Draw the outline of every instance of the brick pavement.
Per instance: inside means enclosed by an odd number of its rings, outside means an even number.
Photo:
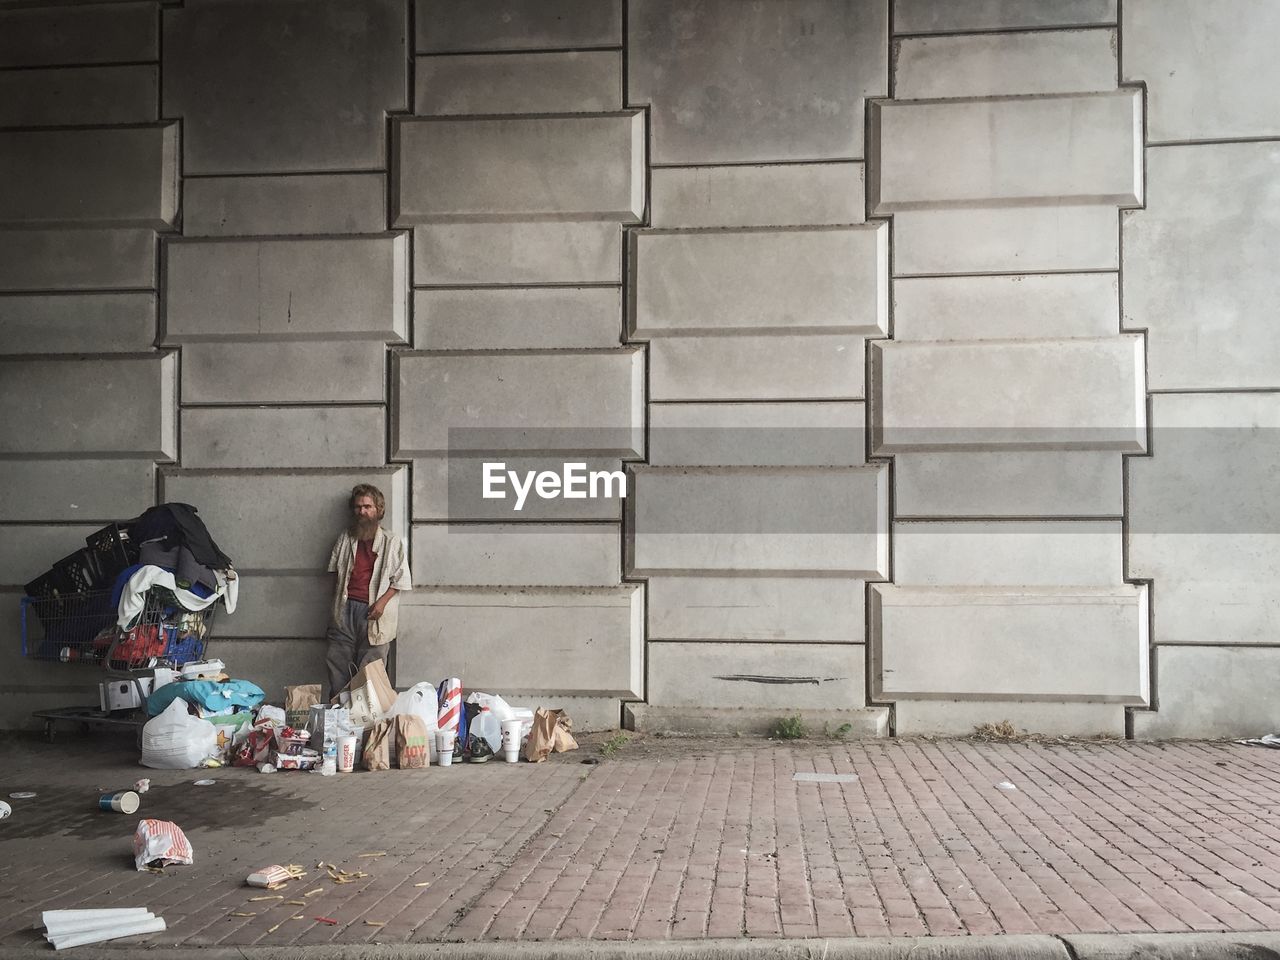
[[[336,777],[215,770],[215,787],[194,788],[197,771],[155,772],[144,813],[173,819],[189,830],[198,863],[157,875],[132,871],[127,848],[135,818],[87,811],[97,786],[118,787],[141,775],[128,744],[94,750],[79,744],[0,744],[0,795],[28,787],[43,794],[0,824],[0,887],[14,894],[0,905],[0,946],[33,942],[30,924],[41,909],[86,905],[146,905],[165,917],[171,928],[150,943],[212,945],[539,939],[678,939],[1280,930],[1280,753],[1225,744],[1005,743],[925,740],[779,743],[747,740],[652,740],[629,745],[594,768],[572,753],[540,766],[504,764]],[[326,881],[295,884],[289,896],[322,887],[305,910],[277,901],[250,904],[242,876],[271,861],[313,864],[318,858],[368,870],[370,880],[338,887]],[[855,773],[852,783],[795,783],[795,772]],[[314,922],[316,914],[337,918],[336,927]]]

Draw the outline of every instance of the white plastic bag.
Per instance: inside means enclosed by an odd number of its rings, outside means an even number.
[[[473,692],[467,696],[466,703],[477,704],[483,709],[487,709],[493,713],[499,724],[517,718],[516,714],[501,696],[478,692]]]
[[[214,723],[188,715],[186,701],[176,697],[163,712],[145,724],[142,733],[142,765],[158,769],[177,769],[194,768],[207,757],[217,755],[217,731]]]
[[[399,715],[413,715],[420,716],[426,725],[429,734],[438,728],[438,705],[435,689],[430,683],[422,682],[399,694],[391,708],[386,715],[386,719]]]

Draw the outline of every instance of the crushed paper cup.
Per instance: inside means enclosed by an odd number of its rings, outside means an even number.
[[[144,778],[135,782],[132,789],[139,794],[144,794],[150,789],[150,779]]]

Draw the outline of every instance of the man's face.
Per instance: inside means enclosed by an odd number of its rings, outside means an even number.
[[[377,507],[372,497],[365,495],[356,498],[353,507],[353,518],[358,521],[376,521],[378,518],[378,512]]]

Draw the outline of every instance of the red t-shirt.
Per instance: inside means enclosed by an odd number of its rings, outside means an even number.
[[[377,555],[372,551],[372,540],[358,540],[356,549],[353,568],[347,587],[348,599],[366,603],[370,603],[370,582],[374,564]]]

